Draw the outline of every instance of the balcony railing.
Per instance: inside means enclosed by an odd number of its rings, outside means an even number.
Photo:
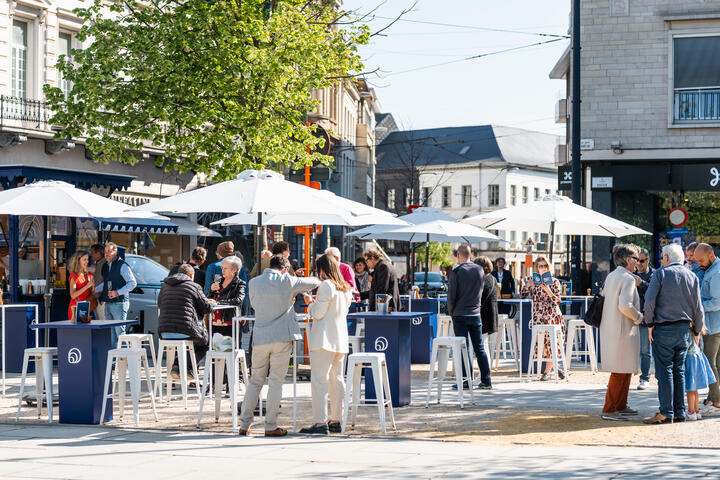
[[[712,87],[710,88],[686,89],[676,89],[674,96],[674,121],[715,121],[720,120],[720,87]]]
[[[0,127],[16,127],[34,130],[50,131],[49,121],[52,115],[50,108],[42,101],[16,97],[0,95]]]

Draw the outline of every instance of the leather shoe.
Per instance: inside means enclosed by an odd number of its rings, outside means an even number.
[[[337,421],[335,422],[329,422],[328,424],[328,428],[330,433],[341,433],[342,427],[341,422]]]
[[[241,436],[246,436],[250,435],[250,429],[248,428],[247,430],[241,429],[238,430],[238,434]]]
[[[287,430],[279,427],[274,430],[267,431],[263,434],[267,437],[282,437],[287,435]]]
[[[327,424],[325,425],[313,425],[309,427],[302,428],[299,433],[304,434],[314,434],[329,435],[329,428]]]

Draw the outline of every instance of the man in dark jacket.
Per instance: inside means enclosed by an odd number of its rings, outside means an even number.
[[[193,267],[194,273],[193,281],[203,287],[205,283],[205,271],[199,268],[205,263],[207,255],[207,250],[201,246],[196,246],[191,254],[190,260],[186,263]],[[169,271],[169,276],[178,273],[178,269],[184,262],[179,262]]]
[[[458,247],[457,253],[458,265],[451,272],[449,281],[447,303],[449,313],[452,317],[455,336],[466,338],[469,334],[480,368],[481,380],[480,389],[491,389],[490,368],[488,358],[484,349],[482,334],[481,300],[484,283],[485,272],[482,267],[470,261],[471,250],[469,245],[463,244]],[[463,374],[467,374],[463,363]]]
[[[202,360],[209,348],[209,342],[208,333],[202,320],[204,315],[212,312],[212,306],[203,293],[201,286],[193,281],[194,273],[193,267],[188,264],[183,264],[178,269],[178,273],[167,277],[162,285],[158,296],[159,320],[159,332],[163,338],[172,339],[188,338],[193,340],[196,362]],[[179,378],[179,369],[176,362],[172,367],[171,374],[172,378]],[[190,363],[188,361],[188,374],[191,375]]]
[[[369,306],[370,310],[375,310],[375,296],[379,294],[386,294],[390,296],[390,303],[389,307],[394,311],[398,311],[400,306],[399,289],[397,275],[393,267],[388,260],[383,257],[379,250],[370,248],[364,252],[364,257],[369,268],[373,269],[370,290],[366,292],[361,292],[361,299],[369,299]]]
[[[640,350],[640,363],[641,373],[637,390],[643,390],[649,387],[650,376],[650,370],[652,357],[647,324],[643,321],[639,326]],[[638,265],[635,273],[637,290],[640,297],[640,311],[644,313],[645,295],[649,286],[649,283],[655,270],[650,264],[649,253],[647,249],[641,248],[638,255]]]

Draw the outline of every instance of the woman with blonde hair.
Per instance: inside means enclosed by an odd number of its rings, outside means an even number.
[[[563,317],[559,307],[561,299],[561,284],[553,275],[551,286],[542,282],[537,286],[530,275],[525,281],[520,292],[522,298],[532,297],[533,303],[533,317],[531,321],[531,325],[548,325],[553,324],[562,325],[563,337],[565,336]],[[541,275],[550,271],[550,264],[544,256],[538,256],[534,262],[535,271]],[[550,338],[545,334],[542,355],[547,358],[552,356]],[[553,364],[552,362],[545,362],[545,368],[540,380],[548,380]],[[558,375],[562,380],[565,376],[565,372],[558,370]],[[562,347],[558,346],[558,358],[562,355]],[[536,351],[534,355],[538,355],[542,352]]]
[[[317,259],[316,266],[321,283],[315,299],[304,293],[308,309],[313,321],[309,337],[309,347],[311,366],[311,383],[313,411],[315,423],[310,427],[302,429],[300,433],[320,434],[339,433],[345,390],[343,375],[344,358],[348,351],[347,315],[352,298],[351,286],[345,281],[340,271],[337,260],[331,254],[324,254]],[[330,397],[330,415],[328,420],[328,393]]]
[[[94,284],[92,280],[92,274],[88,272],[89,254],[85,251],[78,251],[69,259],[68,268],[70,273],[69,278],[70,295],[71,299],[68,309],[68,318],[72,320],[74,307],[81,301],[89,301],[89,298],[94,295],[93,290]]]

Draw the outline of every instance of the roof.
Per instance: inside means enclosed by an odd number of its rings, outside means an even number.
[[[556,135],[509,127],[489,125],[452,127],[391,132],[376,149],[377,170],[384,170],[415,167],[484,162],[492,163],[503,162],[509,164],[554,169],[554,151],[560,137]]]
[[[565,79],[570,69],[571,48],[572,47],[568,46],[563,53],[554,66],[549,75],[549,78],[554,79]]]

